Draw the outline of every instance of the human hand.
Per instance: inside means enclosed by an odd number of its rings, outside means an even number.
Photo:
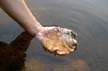
[[[76,50],[77,42],[75,37],[76,37],[75,33],[70,30],[66,28],[56,27],[57,26],[54,26],[50,27],[44,27],[44,29],[37,34],[38,40],[39,38],[42,43],[44,49],[52,53],[59,55],[65,55],[71,53],[69,52],[74,52]]]

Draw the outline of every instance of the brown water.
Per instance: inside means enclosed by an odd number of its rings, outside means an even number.
[[[55,56],[49,53],[45,52],[41,46],[40,42],[35,38],[32,37],[25,32],[23,32],[23,29],[10,18],[5,14],[4,15],[3,11],[0,11],[0,71],[108,71],[108,23],[108,3],[107,5],[108,1],[106,0],[27,0],[27,2],[29,6],[33,13],[41,23],[41,24],[45,26],[52,25],[58,25],[64,27],[66,27],[72,29],[76,32],[78,33],[78,35],[77,39],[79,43],[77,51],[66,56]]]

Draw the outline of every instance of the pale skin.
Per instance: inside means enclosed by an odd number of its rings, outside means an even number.
[[[33,36],[37,36],[40,40],[42,43],[43,45],[44,43],[44,39],[48,34],[48,32],[55,31],[53,32],[57,32],[57,29],[58,31],[60,27],[53,26],[49,27],[43,27],[39,22],[33,15],[29,8],[27,6],[24,0],[0,0],[0,7],[12,18],[17,22],[18,22],[18,24]],[[64,49],[62,49],[62,53],[58,52],[57,54],[68,54],[72,51],[67,48]],[[53,49],[49,49],[49,47],[46,47],[46,49],[48,49],[50,51],[55,52],[53,51],[61,49],[61,47],[53,47]]]

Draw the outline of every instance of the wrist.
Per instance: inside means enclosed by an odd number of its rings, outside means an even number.
[[[38,33],[43,31],[44,29],[44,27],[43,26],[39,24],[40,25],[34,25],[34,26],[31,31],[30,34],[33,36],[37,36]]]

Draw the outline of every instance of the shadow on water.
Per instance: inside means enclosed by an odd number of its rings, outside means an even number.
[[[31,40],[32,40],[33,37],[28,34],[27,32],[24,32],[22,33],[14,40],[9,44],[8,44],[4,42],[1,42],[0,40],[0,71],[26,71],[21,69],[25,69],[24,63],[25,61],[26,53],[25,53],[29,45]]]

